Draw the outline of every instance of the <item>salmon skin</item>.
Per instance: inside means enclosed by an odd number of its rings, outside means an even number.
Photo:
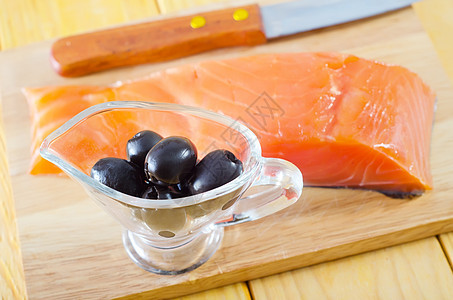
[[[61,170],[39,157],[39,147],[44,138],[78,112],[95,104],[115,100],[130,100],[162,102],[171,102],[199,107],[228,115],[244,123],[255,132],[260,140],[264,156],[279,157],[289,160],[301,169],[306,186],[362,188],[376,190],[395,197],[408,197],[421,194],[432,187],[429,155],[435,100],[435,94],[418,75],[401,66],[389,65],[340,53],[287,53],[283,54],[268,54],[217,61],[208,61],[166,69],[137,80],[132,80],[109,86],[68,86],[29,88],[24,90],[30,109],[32,121],[32,143],[31,174],[60,174]]]

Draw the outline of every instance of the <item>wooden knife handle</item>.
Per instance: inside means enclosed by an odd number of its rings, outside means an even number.
[[[58,40],[52,45],[51,54],[51,62],[54,69],[62,76],[75,77],[116,67],[164,61],[178,58],[214,49],[233,46],[262,44],[266,41],[258,5],[247,6],[208,12],[195,15],[173,18],[127,26],[63,38]]]

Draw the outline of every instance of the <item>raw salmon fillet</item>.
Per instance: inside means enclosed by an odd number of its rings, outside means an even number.
[[[218,61],[210,61],[176,67],[153,73],[146,77],[109,86],[74,86],[29,88],[24,90],[31,110],[33,136],[31,168],[31,174],[61,173],[59,169],[39,157],[39,146],[45,137],[78,112],[94,104],[115,100],[141,100],[159,102],[171,102],[195,106],[222,113],[248,125],[259,137],[264,156],[284,158],[292,162],[302,170],[305,186],[346,187],[372,189],[396,196],[415,195],[432,188],[429,159],[431,134],[435,102],[435,94],[418,75],[400,66],[389,65],[344,54],[332,53],[288,53],[284,54],[269,54]]]

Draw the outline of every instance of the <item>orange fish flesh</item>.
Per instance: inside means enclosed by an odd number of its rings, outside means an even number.
[[[285,158],[301,168],[306,186],[363,188],[377,190],[397,197],[415,195],[433,187],[429,158],[431,134],[435,102],[435,94],[418,75],[401,66],[395,66],[338,53],[288,53],[284,54],[268,54],[217,61],[208,61],[166,69],[143,78],[109,86],[71,86],[28,88],[24,90],[30,108],[32,120],[32,141],[30,174],[59,174],[61,170],[39,157],[39,146],[46,136],[80,111],[92,105],[113,100],[135,100],[177,103],[199,107],[224,114],[243,122],[256,133],[260,140],[264,156]]]

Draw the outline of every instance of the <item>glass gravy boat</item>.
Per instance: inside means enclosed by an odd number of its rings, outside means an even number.
[[[261,218],[285,208],[296,202],[302,193],[303,183],[301,171],[292,164],[282,159],[261,157],[261,149],[259,141],[253,132],[241,123],[223,115],[197,108],[175,104],[132,101],[116,101],[96,105],[85,110],[74,117],[48,136],[42,144],[40,152],[43,157],[59,167],[72,178],[80,183],[91,197],[123,226],[123,244],[130,258],[139,266],[148,271],[159,274],[181,274],[196,268],[208,260],[220,246],[224,231],[224,227]],[[92,166],[100,159],[106,157],[117,157],[126,159],[126,143],[134,134],[142,130],[152,130],[164,136],[183,136],[189,138],[197,147],[199,159],[211,151],[217,149],[226,149],[233,153],[242,161],[244,170],[237,178],[217,188],[197,195],[167,200],[152,200],[139,198],[124,194],[106,186],[91,178],[89,174]]]

